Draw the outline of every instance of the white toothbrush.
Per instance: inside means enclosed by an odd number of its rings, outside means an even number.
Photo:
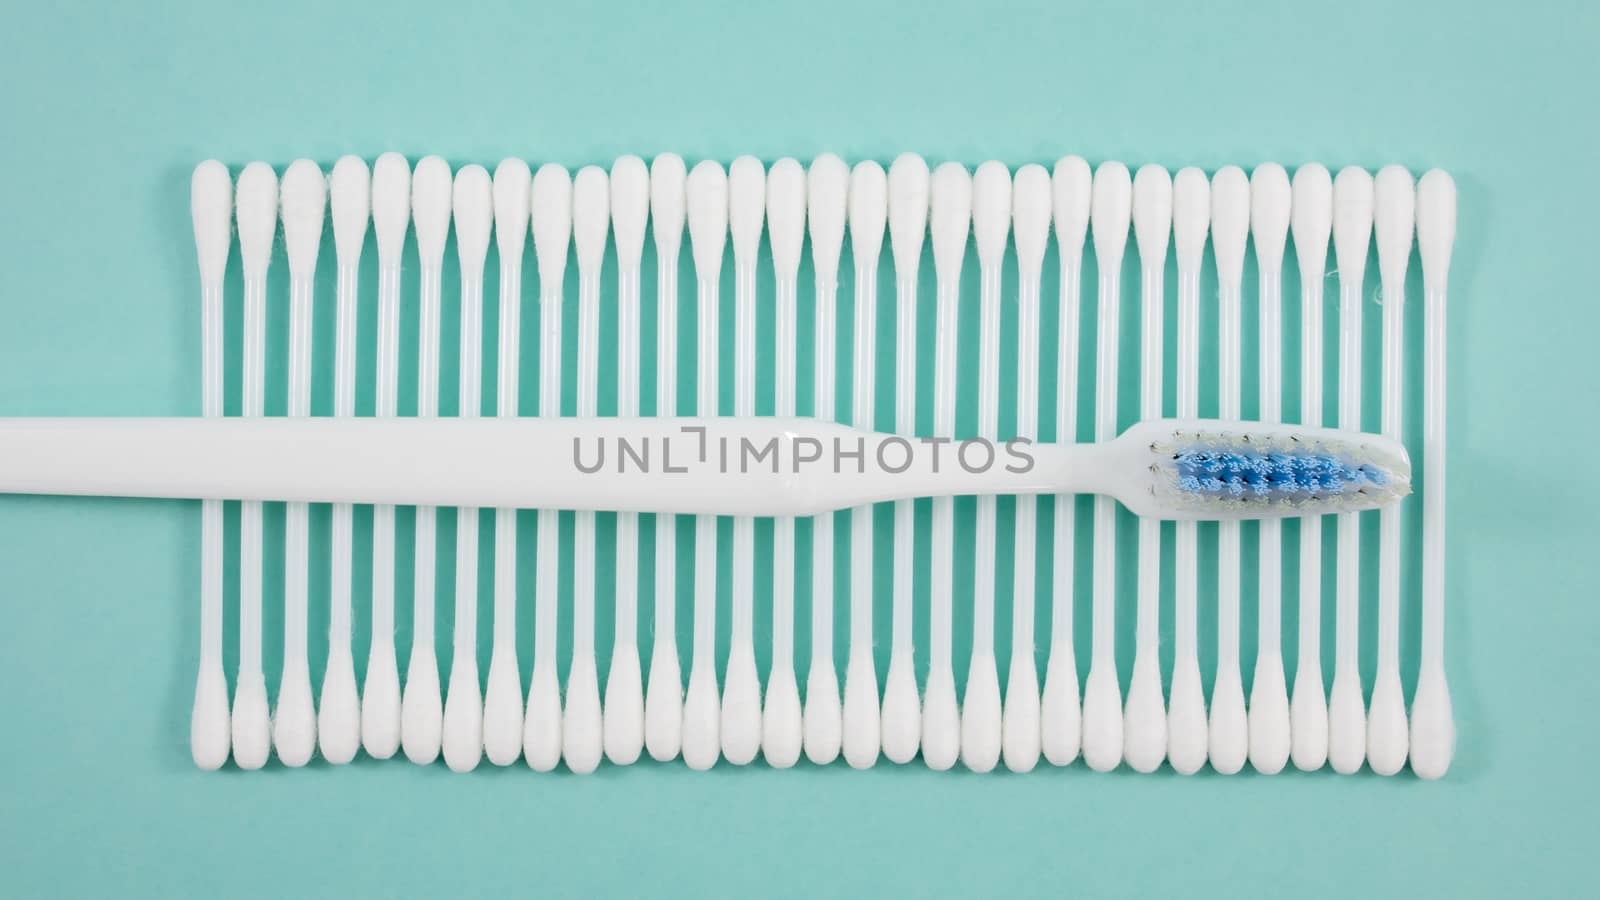
[[[697,280],[697,386],[696,413],[710,416],[718,412],[719,305],[718,296],[723,255],[728,233],[728,179],[720,163],[702,160],[689,174],[686,185],[686,210]],[[714,765],[720,753],[720,710],[715,665],[715,623],[717,580],[717,520],[706,515],[695,520],[694,608],[693,649],[683,715],[682,754],[691,769],[706,770]]]
[[[1175,525],[1174,663],[1170,688],[1167,728],[1167,761],[1180,774],[1194,774],[1205,764],[1208,748],[1207,712],[1198,659],[1197,609],[1198,581],[1196,523],[1181,522]],[[1203,171],[1189,166],[1177,172],[1173,184],[1173,237],[1178,277],[1176,385],[1177,414],[1184,418],[1199,416],[1199,287],[1202,263],[1211,215],[1211,185]]]
[[[242,769],[258,769],[266,763],[270,751],[271,729],[262,661],[262,504],[248,501],[241,504],[240,531],[240,574],[239,657],[231,724],[231,737],[235,762]],[[259,417],[264,414],[265,297],[267,276],[278,217],[278,179],[269,165],[257,162],[246,165],[236,184],[236,210],[244,284],[244,347],[242,369],[243,394],[242,415]]]
[[[1034,617],[1035,613],[1038,501],[1019,497],[1016,504],[1014,578],[1011,655],[1003,711],[1003,758],[1008,769],[1015,772],[1031,771],[1040,757],[1040,692],[1035,660]],[[1050,226],[1052,188],[1049,172],[1036,163],[1019,167],[1013,182],[1013,230],[1018,267],[1017,402],[1016,437],[1027,440],[1038,439],[1040,340],[1040,284],[1042,264]]]
[[[1238,523],[1223,522],[1218,527],[1218,568],[1217,659],[1208,726],[1208,757],[1213,769],[1222,774],[1234,774],[1243,767],[1249,751],[1248,721],[1239,656],[1241,543]],[[1242,408],[1241,355],[1241,291],[1242,269],[1250,217],[1250,186],[1246,174],[1237,166],[1225,166],[1213,176],[1211,234],[1218,279],[1219,309],[1219,410],[1222,418],[1238,418]]]
[[[1083,754],[1088,767],[1101,772],[1114,770],[1123,758],[1123,712],[1115,657],[1116,533],[1116,507],[1108,497],[1097,497],[1094,502],[1093,622],[1090,669],[1086,680],[1083,707]],[[1092,188],[1091,228],[1098,271],[1095,430],[1097,440],[1107,440],[1116,434],[1118,382],[1118,335],[1120,331],[1120,269],[1129,232],[1131,212],[1131,178],[1124,164],[1106,161],[1095,172]]]
[[[228,694],[222,654],[223,632],[223,502],[205,500],[202,505],[201,598],[199,661],[190,732],[191,753],[196,766],[204,770],[218,770],[227,760],[230,748]],[[201,281],[202,345],[202,415],[219,418],[223,413],[223,281],[231,243],[230,217],[233,211],[233,185],[226,166],[214,159],[197,165],[191,180],[191,209]]]
[[[724,680],[720,726],[723,757],[737,766],[752,762],[759,750],[761,737],[761,690],[753,646],[755,523],[752,517],[739,517],[733,520],[731,639]],[[756,349],[755,340],[756,317],[755,274],[765,211],[765,171],[760,161],[749,155],[734,160],[728,171],[729,221],[735,264],[734,414],[747,417],[755,414]]]
[[[1339,340],[1339,426],[1359,431],[1361,424],[1361,314],[1363,279],[1373,222],[1374,189],[1372,175],[1354,166],[1339,171],[1333,187],[1333,234],[1340,287]],[[1366,754],[1366,716],[1359,671],[1359,516],[1353,512],[1340,515],[1337,525],[1335,670],[1329,700],[1328,759],[1334,770],[1343,774],[1355,773],[1361,766]]]
[[[837,316],[837,273],[847,212],[848,168],[841,158],[827,152],[813,161],[807,172],[807,215],[815,289],[814,373],[815,377],[814,414],[825,421],[835,420]],[[812,623],[811,657],[807,679],[803,720],[804,748],[807,759],[817,765],[828,765],[839,756],[842,738],[842,713],[839,686],[834,659],[833,628],[835,516],[825,513],[813,519]]]
[[[930,230],[934,253],[937,288],[937,317],[934,362],[934,434],[941,438],[952,438],[955,426],[960,273],[971,228],[972,210],[972,177],[960,163],[946,162],[935,169],[930,181]],[[960,748],[960,719],[952,666],[953,570],[955,548],[953,499],[946,497],[933,500],[932,549],[933,566],[930,609],[930,659],[925,685],[922,725],[922,755],[928,768],[944,771],[955,764]]]
[[[454,628],[452,660],[443,715],[442,748],[446,764],[455,772],[474,770],[482,757],[484,713],[477,661],[478,540],[479,510],[473,506],[457,509]],[[489,172],[479,165],[467,165],[456,173],[453,189],[452,207],[460,274],[459,416],[475,418],[481,415],[483,271],[493,223],[493,188]]]
[[[530,190],[530,219],[539,276],[540,336],[539,417],[557,418],[561,415],[562,331],[563,281],[572,234],[572,181],[565,167],[553,163],[541,166],[532,179]],[[558,596],[561,546],[558,509],[539,508],[537,520],[535,571],[535,633],[534,658],[524,721],[523,750],[526,763],[537,771],[550,771],[559,763],[563,744],[561,697],[557,662]]]
[[[562,728],[563,756],[571,772],[589,774],[599,765],[603,751],[603,719],[595,654],[596,544],[596,515],[590,511],[580,511],[575,515],[574,565],[573,650],[568,673]],[[587,165],[576,174],[573,185],[573,241],[579,270],[579,314],[577,360],[577,415],[589,417],[598,415],[600,278],[610,219],[609,179],[605,169]]]
[[[1161,564],[1161,522],[1147,518],[1139,520],[1136,640],[1134,662],[1124,713],[1124,758],[1135,771],[1149,773],[1159,767],[1167,751],[1166,712],[1162,690],[1159,656],[1159,600]],[[1138,170],[1133,181],[1133,224],[1141,268],[1141,294],[1140,407],[1143,418],[1158,418],[1162,413],[1162,384],[1164,277],[1167,250],[1172,230],[1172,179],[1165,168],[1149,163]]]
[[[363,749],[373,758],[388,759],[399,749],[401,728],[401,697],[395,651],[394,597],[395,587],[395,506],[384,503],[373,508],[373,546],[371,640],[361,703]],[[376,417],[397,417],[399,318],[399,284],[404,241],[410,217],[411,168],[402,155],[392,152],[381,155],[374,163],[372,181],[373,228],[379,259],[379,278],[377,328]]]
[[[896,378],[895,429],[901,435],[916,435],[917,367],[917,282],[929,211],[929,170],[923,158],[908,152],[897,157],[891,165],[887,179],[888,224],[896,275]],[[915,518],[913,502],[907,501],[894,505],[893,614],[891,657],[885,682],[881,716],[881,741],[884,755],[895,763],[908,763],[919,750],[921,726],[921,704],[915,679],[913,652],[913,561]]]
[[[880,749],[880,703],[873,651],[874,543],[874,507],[861,505],[852,510],[851,532],[850,645],[844,686],[842,752],[848,764],[856,769],[867,768],[876,763]],[[887,178],[881,165],[867,160],[854,166],[850,176],[848,220],[855,273],[854,302],[855,306],[852,417],[858,427],[873,428],[876,372],[877,273],[887,215]]]
[[[1332,219],[1332,182],[1326,167],[1313,163],[1297,168],[1292,184],[1291,223],[1301,287],[1301,422],[1309,426],[1321,426],[1323,397],[1323,283]],[[1299,583],[1299,626],[1298,659],[1290,709],[1291,758],[1296,768],[1307,772],[1319,769],[1326,763],[1328,748],[1328,714],[1321,664],[1322,517],[1307,516],[1300,518]]]
[[[997,497],[978,497],[976,505],[972,647],[962,708],[962,761],[969,770],[988,773],[998,763],[1003,741],[1003,720],[997,668],[994,655],[994,611],[996,591]],[[1001,271],[1012,217],[1012,175],[1004,164],[992,160],[979,165],[973,177],[973,227],[980,268],[979,393],[978,436],[996,446],[999,434]]]
[[[320,752],[329,763],[340,764],[352,761],[360,743],[360,701],[357,693],[351,643],[353,508],[348,504],[337,504],[332,509],[331,586],[328,657],[318,705],[317,733]],[[355,414],[356,345],[359,263],[370,219],[371,174],[365,162],[358,157],[346,155],[333,166],[329,186],[330,208],[335,240],[337,272],[337,301],[335,335],[334,415],[350,418]]]
[[[319,167],[309,160],[298,160],[287,168],[281,184],[280,205],[290,276],[290,320],[288,382],[288,415],[298,417],[310,416],[313,282],[326,211],[327,183]],[[281,762],[292,768],[308,764],[315,748],[316,718],[309,675],[307,626],[309,563],[309,506],[304,503],[290,503],[286,506],[284,655],[273,725],[274,748]]]
[[[654,530],[655,579],[653,617],[654,637],[645,703],[645,746],[652,758],[663,762],[676,758],[680,752],[683,715],[683,685],[676,641],[676,517],[658,514]],[[656,415],[676,415],[678,341],[677,337],[678,295],[678,265],[685,214],[685,165],[677,154],[666,153],[655,157],[650,170],[650,222],[657,260],[657,390]]]
[[[1054,501],[1054,524],[1052,558],[1052,638],[1040,708],[1040,740],[1042,753],[1052,765],[1067,766],[1077,759],[1081,744],[1081,709],[1073,627],[1075,496],[1057,496]],[[1076,440],[1082,252],[1091,212],[1092,176],[1087,163],[1081,157],[1069,156],[1057,161],[1052,176],[1052,213],[1060,266],[1056,431],[1056,441]]]
[[[775,280],[775,408],[777,416],[795,415],[797,400],[797,275],[805,229],[806,175],[802,164],[787,157],[774,163],[767,177],[767,220]],[[803,717],[794,661],[795,518],[779,516],[774,522],[774,540],[771,663],[763,709],[762,754],[768,765],[777,768],[792,767],[799,759],[803,741]]]
[[[1333,183],[1333,254],[1339,269],[1339,427],[1362,429],[1362,276],[1366,269],[1366,249],[1373,233],[1373,177],[1360,167],[1342,169]],[[1334,615],[1333,691],[1328,698],[1328,759],[1334,771],[1347,775],[1359,769],[1366,758],[1366,707],[1362,699],[1362,674],[1360,670],[1360,582],[1362,555],[1360,518],[1353,511],[1339,516],[1337,556],[1338,595]]]
[[[1382,286],[1381,432],[1387,437],[1401,439],[1403,417],[1405,276],[1414,236],[1416,190],[1412,176],[1403,166],[1389,165],[1377,172],[1374,189],[1374,224]],[[1394,775],[1404,766],[1408,752],[1408,726],[1400,676],[1399,650],[1400,604],[1400,507],[1396,505],[1380,511],[1378,635],[1376,673],[1369,711],[1367,757],[1372,770],[1381,775]]]
[[[517,516],[515,508],[496,508],[494,518],[493,628],[492,649],[483,709],[483,740],[485,755],[496,766],[511,765],[522,753],[523,703],[516,643]],[[521,300],[523,253],[528,232],[531,173],[526,162],[510,157],[498,164],[493,176],[493,227],[500,261],[496,414],[511,419],[519,415]]]
[[[606,758],[616,765],[630,765],[639,758],[644,742],[644,701],[637,635],[638,567],[638,515],[624,513],[617,517],[616,559],[615,636],[604,696],[604,747]],[[611,221],[618,262],[618,416],[629,417],[640,414],[640,268],[650,195],[649,174],[643,159],[628,154],[615,160],[610,172]]]
[[[413,637],[402,701],[401,745],[409,761],[423,766],[435,762],[441,749],[442,705],[435,645],[436,551],[436,507],[417,506],[415,517]],[[449,165],[441,157],[429,156],[419,161],[412,175],[412,214],[419,254],[419,341],[417,417],[437,417],[439,399],[442,261],[450,222],[453,179]]]
[[[1262,522],[1259,532],[1258,632],[1257,652],[1248,707],[1249,761],[1255,770],[1269,775],[1281,771],[1289,759],[1291,737],[1289,706],[1281,653],[1282,562],[1283,542],[1280,522]],[[1258,166],[1251,175],[1250,232],[1257,262],[1259,283],[1259,420],[1273,423],[1282,422],[1282,387],[1283,375],[1281,266],[1291,213],[1291,186],[1286,170],[1274,162]]]
[[[1456,187],[1450,175],[1435,168],[1418,180],[1416,202],[1417,239],[1424,285],[1423,463],[1428,482],[1423,500],[1421,650],[1418,678],[1411,712],[1410,731],[1410,761],[1413,772],[1423,779],[1438,779],[1447,772],[1454,754],[1455,728],[1443,657],[1444,631],[1444,574],[1446,310],[1448,271],[1456,230]]]

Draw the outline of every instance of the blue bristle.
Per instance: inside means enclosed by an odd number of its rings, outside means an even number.
[[[1335,455],[1307,450],[1264,449],[1260,451],[1236,446],[1197,445],[1177,451],[1173,457],[1179,491],[1202,497],[1233,498],[1250,497],[1267,500],[1295,500],[1353,492],[1367,486],[1383,487],[1388,479],[1382,469],[1369,465],[1352,465]]]

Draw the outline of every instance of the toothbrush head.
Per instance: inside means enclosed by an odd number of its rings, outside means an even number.
[[[459,261],[463,274],[472,273],[481,278],[490,238],[493,218],[493,190],[489,173],[481,166],[473,164],[464,167],[456,174],[453,187],[452,203]]]
[[[371,202],[374,234],[381,264],[398,266],[410,216],[411,169],[404,156],[395,152],[386,152],[374,162],[371,186]]]
[[[888,212],[891,247],[897,272],[914,274],[919,264],[927,228],[929,209],[930,174],[926,161],[916,153],[903,153],[894,160],[888,172]]]
[[[197,253],[202,280],[206,282],[215,282],[223,277],[230,248],[231,232],[229,220],[233,205],[233,185],[226,166],[215,160],[207,160],[195,168],[191,182],[191,208]]]
[[[650,166],[650,217],[653,223],[652,234],[658,257],[670,257],[676,259],[680,251],[685,215],[687,174],[684,162],[677,154],[664,153],[655,157]]]
[[[371,190],[371,176],[367,165],[359,156],[347,155],[339,159],[333,167],[329,181],[329,190],[336,254],[341,264],[356,262],[359,258],[370,218]]]
[[[612,228],[620,268],[636,268],[641,260],[650,199],[650,182],[648,169],[640,156],[626,155],[615,160],[609,173]]]
[[[736,261],[754,266],[763,226],[766,203],[766,174],[762,163],[754,156],[741,156],[733,161],[728,168],[729,222],[732,244]]]
[[[877,162],[868,160],[857,164],[852,170],[848,190],[849,198],[848,221],[853,258],[857,268],[875,272],[881,251],[887,215],[887,177],[882,167]]]
[[[1172,205],[1175,253],[1179,271],[1198,275],[1201,267],[1204,249],[1210,225],[1211,185],[1204,172],[1196,167],[1185,167],[1174,176]]]
[[[288,262],[291,274],[308,275],[314,271],[322,238],[327,198],[327,183],[318,165],[309,159],[300,159],[291,164],[283,176],[280,189],[280,204]]]
[[[794,158],[784,158],[775,162],[768,173],[766,188],[767,224],[775,274],[781,279],[793,280],[797,275],[804,236],[806,213],[806,177],[804,167]]]
[[[515,259],[519,267],[528,232],[531,174],[527,163],[518,158],[507,158],[496,167],[493,178],[494,231],[501,264]]]
[[[411,195],[413,220],[421,265],[436,267],[442,265],[446,239],[449,230],[453,181],[449,164],[440,156],[428,156],[419,161],[412,175]]]
[[[573,181],[573,241],[581,277],[591,275],[597,278],[604,255],[610,220],[609,176],[604,168],[590,165],[579,170]]]
[[[973,208],[972,212],[974,239],[980,264],[984,269],[999,266],[1003,258],[1012,214],[1012,183],[1011,174],[1003,163],[992,160],[979,165],[973,176],[972,196]]]
[[[1411,493],[1409,455],[1401,443],[1378,435],[1301,426],[1213,420],[1167,420],[1138,422],[1109,445],[1126,466],[1127,485],[1115,495],[1136,514],[1166,519],[1235,520],[1362,511],[1387,505]]]

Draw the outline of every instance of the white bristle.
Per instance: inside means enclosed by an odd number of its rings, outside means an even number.
[[[1332,181],[1327,169],[1320,164],[1312,163],[1297,168],[1292,183],[1291,228],[1294,239],[1297,266],[1302,284],[1321,280],[1325,272],[1328,248],[1332,225]]]
[[[650,201],[650,175],[644,162],[639,156],[627,155],[614,160],[609,178],[611,213],[611,226],[620,267],[638,266],[642,255]]]

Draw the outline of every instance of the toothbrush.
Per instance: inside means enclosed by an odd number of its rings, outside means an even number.
[[[852,509],[851,536],[851,638],[844,688],[842,750],[848,764],[860,770],[876,764],[881,746],[879,694],[873,653],[874,543],[874,507],[860,506]],[[874,423],[874,395],[876,384],[877,271],[887,217],[887,177],[882,167],[874,161],[857,163],[850,176],[848,221],[855,272],[854,302],[855,306],[852,417],[858,427],[871,428]]]
[[[1161,561],[1161,527],[1159,521],[1147,518],[1139,520],[1136,643],[1134,664],[1124,714],[1124,758],[1135,771],[1147,773],[1157,769],[1165,757],[1167,746],[1166,719],[1159,661],[1159,600]],[[1141,416],[1154,419],[1162,414],[1162,382],[1164,279],[1166,255],[1172,229],[1172,179],[1165,168],[1149,163],[1138,170],[1133,181],[1133,223],[1141,267],[1141,374],[1140,378]]]
[[[1209,742],[1206,706],[1198,660],[1197,609],[1198,580],[1197,561],[1197,529],[1194,523],[1180,521],[1175,527],[1174,659],[1167,720],[1167,758],[1174,770],[1182,774],[1195,774],[1205,762]],[[1179,171],[1173,181],[1173,238],[1178,274],[1176,387],[1177,415],[1187,418],[1198,416],[1199,374],[1199,286],[1202,261],[1211,215],[1211,185],[1203,171],[1192,166]]]
[[[1008,770],[1024,773],[1036,767],[1040,754],[1040,689],[1035,663],[1034,621],[1038,503],[1021,497],[1016,503],[1014,579],[1011,654],[1003,712],[1003,757]],[[1032,441],[1038,438],[1040,330],[1040,277],[1050,225],[1052,189],[1049,173],[1042,166],[1031,164],[1019,168],[1013,181],[1013,228],[1018,266],[1017,438]]]
[[[408,759],[419,766],[433,763],[440,753],[442,732],[442,708],[435,645],[436,507],[421,504],[415,514],[413,640],[402,701],[401,745]],[[420,308],[417,416],[426,418],[438,416],[441,271],[445,244],[450,225],[452,180],[449,164],[436,155],[419,160],[412,178],[412,212],[419,254]]]
[[[1081,742],[1081,710],[1073,628],[1075,497],[1057,496],[1054,500],[1054,522],[1052,558],[1052,638],[1040,708],[1040,739],[1042,752],[1051,765],[1066,766],[1078,758]],[[1087,163],[1081,157],[1069,156],[1057,161],[1052,176],[1052,213],[1060,264],[1056,437],[1057,442],[1076,440],[1081,267],[1083,247],[1091,212],[1092,176]]]
[[[1248,723],[1239,658],[1239,623],[1241,548],[1239,524],[1225,521],[1218,526],[1218,650],[1208,726],[1208,757],[1214,770],[1222,774],[1238,773],[1247,759],[1249,742]],[[1219,407],[1221,418],[1239,418],[1242,403],[1240,298],[1243,262],[1251,209],[1250,182],[1238,166],[1226,166],[1213,175],[1211,230],[1218,280],[1219,308]]]
[[[262,508],[260,502],[246,501],[241,506],[239,657],[231,724],[231,737],[235,762],[241,769],[259,769],[266,763],[270,748],[271,730],[261,658],[262,634]],[[245,166],[236,185],[236,210],[244,284],[243,416],[261,417],[264,412],[265,297],[267,276],[278,216],[278,179],[269,165],[257,162]]]
[[[895,429],[904,435],[916,434],[917,368],[917,282],[929,211],[929,170],[923,158],[908,152],[893,160],[887,178],[888,224],[896,275],[896,378]],[[895,763],[908,763],[916,754],[920,743],[921,705],[915,678],[913,651],[913,561],[915,518],[913,502],[897,502],[894,511],[893,578],[893,621],[891,655],[881,711],[881,738],[884,755]]]
[[[690,172],[686,184],[686,209],[697,280],[698,335],[696,344],[698,369],[696,413],[710,416],[718,411],[719,304],[718,295],[723,254],[728,232],[728,179],[721,165],[713,161],[702,161]],[[708,770],[715,764],[720,752],[720,713],[715,670],[715,626],[717,571],[717,521],[711,516],[696,518],[694,581],[694,639],[688,687],[684,703],[681,750],[686,763],[691,769]]]
[[[546,163],[535,173],[530,186],[530,219],[540,283],[539,417],[554,420],[561,416],[562,332],[563,281],[572,232],[572,180],[564,166]],[[553,770],[560,760],[563,745],[561,700],[557,663],[558,596],[561,546],[558,509],[546,506],[538,509],[535,568],[535,639],[533,668],[528,692],[523,735],[523,756],[530,767],[541,772]]]
[[[371,639],[361,704],[363,749],[373,758],[388,759],[399,749],[401,726],[401,699],[394,638],[395,512],[393,505],[381,504],[374,508]],[[376,397],[375,413],[380,419],[397,417],[399,317],[399,284],[403,246],[410,215],[411,170],[403,155],[391,152],[382,155],[374,162],[371,188],[373,227],[379,260]]]
[[[1297,168],[1292,184],[1291,222],[1301,286],[1301,422],[1309,426],[1322,425],[1323,327],[1323,281],[1332,221],[1332,181],[1326,168],[1314,163]],[[1290,709],[1291,758],[1296,768],[1307,772],[1319,769],[1326,763],[1328,750],[1328,711],[1321,666],[1321,592],[1322,520],[1318,515],[1300,518],[1299,644],[1297,666]]]
[[[731,640],[724,681],[720,726],[723,756],[732,764],[743,765],[753,762],[761,742],[761,695],[753,645],[755,525],[753,517],[740,517],[733,520],[733,548]],[[735,263],[735,354],[734,409],[736,416],[755,415],[755,272],[765,209],[765,171],[759,160],[748,155],[734,160],[728,171],[729,220]]]
[[[1374,187],[1371,175],[1358,167],[1348,167],[1340,171],[1333,186],[1333,235],[1340,287],[1339,340],[1339,426],[1358,431],[1361,425],[1361,312],[1363,280],[1373,222]],[[1359,517],[1353,513],[1342,514],[1337,522],[1335,671],[1329,701],[1328,760],[1336,772],[1350,774],[1360,769],[1366,753],[1366,717],[1359,671]]]
[[[668,514],[655,517],[654,551],[656,573],[653,616],[654,636],[644,709],[645,747],[653,759],[664,762],[678,757],[681,744],[683,686],[676,644],[676,519]],[[672,416],[676,412],[677,368],[678,265],[685,214],[685,164],[676,154],[666,153],[655,157],[650,170],[650,219],[657,260],[657,416]]]
[[[1382,318],[1381,431],[1387,437],[1400,440],[1403,418],[1404,344],[1403,340],[1405,275],[1413,241],[1416,191],[1412,175],[1402,166],[1390,165],[1377,172],[1374,189],[1374,224],[1382,286]],[[1372,770],[1381,775],[1394,775],[1404,766],[1408,751],[1408,727],[1399,671],[1400,565],[1400,508],[1396,506],[1380,511],[1378,640],[1377,669],[1369,711],[1367,757]]]
[[[1455,730],[1443,658],[1444,626],[1445,387],[1446,295],[1449,263],[1456,230],[1456,188],[1451,176],[1435,168],[1418,179],[1416,202],[1417,239],[1424,283],[1424,417],[1423,462],[1429,487],[1423,499],[1421,657],[1410,722],[1410,761],[1413,772],[1423,779],[1438,779],[1447,772],[1454,752]]]
[[[216,770],[226,762],[230,748],[228,695],[222,655],[223,629],[222,597],[223,559],[223,502],[206,500],[202,505],[202,558],[199,666],[191,719],[190,743],[193,761],[202,770]],[[233,185],[226,166],[214,159],[197,165],[191,180],[191,209],[201,284],[202,348],[202,415],[219,418],[223,413],[223,282],[231,241],[230,217],[233,210]]]
[[[1122,703],[1115,661],[1115,507],[1109,498],[1097,497],[1094,506],[1093,625],[1091,659],[1083,703],[1083,755],[1090,768],[1104,772],[1117,768],[1123,753]],[[1118,372],[1117,343],[1120,326],[1120,268],[1130,227],[1132,182],[1125,166],[1118,162],[1105,162],[1095,172],[1092,189],[1091,227],[1099,276],[1098,289],[1096,404],[1096,440],[1108,440],[1116,433]]]
[[[0,475],[0,493],[401,504],[532,508],[620,512],[671,512],[703,516],[804,516],[908,498],[1087,492],[1118,501],[1135,515],[1174,520],[1232,521],[1379,508],[1409,494],[1409,459],[1400,441],[1359,432],[1224,420],[1164,419],[1139,421],[1111,440],[1092,444],[1013,444],[997,450],[994,465],[953,466],[942,439],[909,439],[812,418],[730,417],[663,418],[394,419],[0,418],[0,447],[8,463]],[[622,443],[656,452],[673,466],[669,480],[658,469],[632,463],[600,471],[592,457]],[[815,450],[835,442],[861,449],[871,468],[831,470]]]
[[[930,184],[930,230],[934,253],[937,288],[937,318],[935,351],[934,434],[941,438],[951,439],[955,429],[958,328],[957,316],[960,292],[960,273],[972,220],[972,178],[961,164],[947,161],[933,173]],[[933,501],[932,550],[934,563],[930,610],[930,661],[926,678],[922,722],[922,755],[927,767],[940,771],[949,769],[956,761],[960,746],[960,713],[957,705],[952,662],[952,626],[954,535],[954,507],[952,498],[938,498]]]
[[[594,615],[596,588],[596,517],[594,511],[579,511],[575,517],[573,648],[566,686],[566,703],[562,722],[563,756],[571,772],[589,774],[598,766],[603,752],[603,720],[594,643]],[[581,168],[573,180],[573,241],[579,269],[579,311],[577,365],[577,415],[591,417],[598,415],[600,271],[608,235],[610,211],[609,180],[605,170],[595,165]],[[614,568],[614,559],[606,567]]]
[[[775,341],[775,409],[778,416],[794,416],[797,402],[797,276],[805,227],[806,173],[799,161],[787,158],[774,163],[767,177],[767,219],[775,279],[776,332]],[[794,662],[795,519],[779,516],[774,523],[773,595],[771,664],[763,710],[762,757],[774,768],[791,768],[799,759],[803,741],[803,717]]]
[[[309,160],[298,160],[287,168],[281,184],[280,205],[290,276],[290,332],[288,382],[288,416],[305,417],[310,415],[313,281],[325,216],[327,184],[319,167]],[[288,503],[286,510],[284,656],[273,726],[273,741],[278,757],[287,767],[300,767],[309,762],[315,747],[316,718],[309,675],[307,622],[309,562],[308,555],[309,506],[304,503]]]
[[[514,762],[522,752],[523,704],[516,648],[516,607],[517,521],[515,508],[496,508],[493,525],[495,546],[493,582],[493,626],[492,649],[483,714],[483,741],[485,754],[493,765],[506,766]],[[519,415],[518,389],[520,353],[522,256],[528,231],[531,175],[526,162],[508,157],[497,166],[493,176],[493,227],[500,262],[496,415],[511,419]]]
[[[624,513],[617,518],[615,637],[604,697],[604,747],[606,758],[615,765],[630,765],[639,758],[644,742],[644,700],[637,637],[638,557],[638,516]],[[643,159],[629,154],[614,161],[610,174],[611,221],[618,262],[618,416],[637,416],[640,411],[640,268],[650,195],[649,174]]]
[[[349,504],[337,504],[332,509],[332,547],[329,652],[318,705],[317,733],[320,751],[326,760],[336,765],[351,762],[360,743],[360,701],[356,691],[351,632],[353,509]],[[370,218],[371,178],[367,164],[357,156],[343,156],[333,167],[328,188],[335,241],[337,274],[334,415],[347,418],[355,416],[356,314],[358,298],[359,262]]]
[[[458,773],[473,770],[483,754],[484,705],[479,686],[477,659],[478,539],[479,510],[472,506],[457,509],[454,630],[452,660],[443,715],[442,748],[447,766]],[[481,415],[483,270],[492,227],[493,189],[489,173],[479,165],[467,165],[455,174],[452,202],[460,275],[459,417],[475,418]]]
[[[814,415],[828,422],[835,418],[837,272],[847,211],[848,167],[838,156],[825,153],[814,160],[807,173],[807,210],[816,298]],[[826,765],[838,758],[842,737],[842,714],[839,687],[833,656],[833,609],[834,515],[824,513],[813,520],[812,623],[812,653],[807,681],[803,720],[803,741],[806,758],[816,765]]]
[[[1258,646],[1248,708],[1249,761],[1255,770],[1269,775],[1281,771],[1289,759],[1291,738],[1289,705],[1281,654],[1282,559],[1283,543],[1280,522],[1263,522],[1259,528]],[[1258,166],[1251,175],[1250,233],[1257,261],[1259,284],[1259,418],[1265,422],[1282,422],[1282,329],[1281,264],[1291,213],[1291,186],[1286,170],[1274,162]]]
[[[989,496],[977,498],[972,647],[962,710],[962,761],[970,771],[989,772],[998,763],[1003,737],[1003,722],[997,669],[994,657],[994,609],[996,586],[997,498]],[[1000,305],[1001,269],[1012,215],[1011,174],[1003,163],[991,160],[980,165],[973,176],[973,227],[980,269],[979,437],[996,445],[999,434]]]

